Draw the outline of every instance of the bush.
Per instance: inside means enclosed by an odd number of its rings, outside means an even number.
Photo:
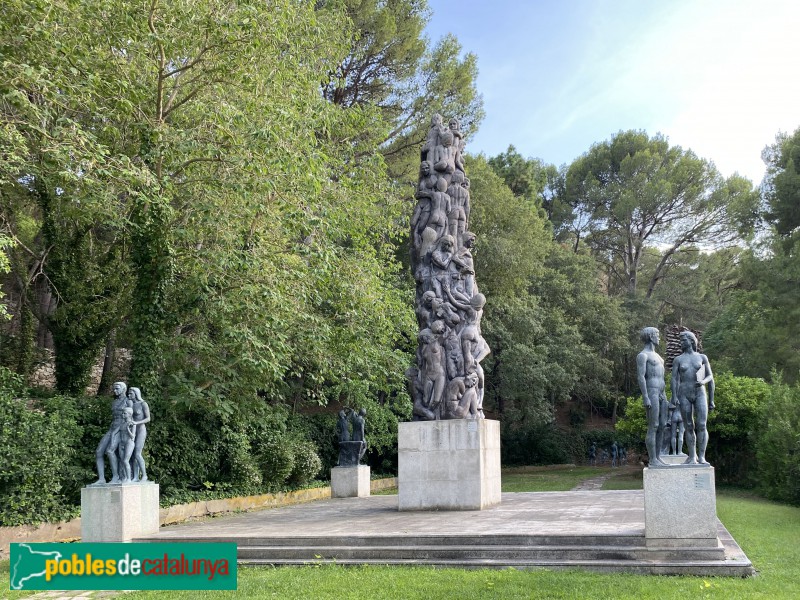
[[[776,381],[770,387],[757,436],[757,457],[759,488],[769,498],[794,504],[800,505],[800,386],[789,387],[776,376]]]
[[[764,408],[769,385],[761,379],[735,376],[729,373],[715,374],[715,410],[709,412],[708,424],[709,440],[706,454],[709,461],[715,468],[718,482],[740,485],[752,485],[756,482],[754,473],[756,448],[755,436]],[[625,414],[617,422],[617,431],[624,435],[645,454],[644,441],[647,429],[647,420],[641,397],[627,398]]]
[[[381,403],[374,400],[364,399],[352,409],[365,408],[367,412],[365,432],[367,443],[367,452],[364,460],[371,467],[373,474],[393,475],[397,473],[397,447],[398,421],[411,420],[411,406],[409,402],[389,402]],[[288,426],[292,433],[303,439],[310,439],[316,446],[318,455],[322,461],[322,471],[326,480],[331,469],[337,465],[339,452],[336,430],[337,411],[308,415],[298,414],[289,419]]]
[[[0,525],[8,526],[45,521],[55,521],[75,516],[77,509],[64,494],[63,482],[75,478],[73,461],[81,435],[74,399],[59,396],[37,401],[26,398],[15,398],[8,388],[0,388],[0,429],[3,441],[0,453]],[[8,380],[7,372],[3,377]]]
[[[291,443],[285,438],[278,438],[262,444],[260,453],[256,459],[261,471],[264,483],[271,485],[279,486],[287,480],[294,470],[294,459],[295,453]]]
[[[143,450],[149,478],[161,485],[162,493],[168,495],[187,489],[205,489],[208,482],[219,482],[224,480],[221,459],[228,455],[221,433],[221,427],[217,420],[206,416],[198,415],[191,411],[175,411],[167,413],[161,409],[162,403],[149,400],[152,420],[148,425],[148,437]]]
[[[225,461],[228,473],[228,479],[231,486],[235,489],[239,488],[244,490],[260,486],[262,482],[262,475],[256,459],[251,450],[251,444],[247,434],[243,429],[226,426],[222,428],[221,442],[224,447]]]
[[[752,487],[756,482],[756,455],[757,433],[763,416],[770,390],[770,386],[763,379],[734,376],[728,372],[715,376],[715,410],[710,412],[708,421],[709,441],[707,452],[708,459],[715,468],[717,480],[723,483],[742,485]]]
[[[293,452],[293,466],[289,479],[289,483],[293,485],[304,485],[315,478],[322,468],[322,462],[316,451],[316,447],[312,442],[305,440],[296,440],[292,446]]]

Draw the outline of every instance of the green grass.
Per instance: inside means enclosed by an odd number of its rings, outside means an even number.
[[[634,490],[643,488],[643,482],[642,469],[637,467],[635,468],[628,467],[616,471],[613,476],[604,482],[602,488],[604,490]]]
[[[583,480],[601,475],[609,474],[610,469],[606,467],[570,466],[559,466],[550,468],[541,467],[504,469],[502,475],[502,492],[531,492],[554,491],[566,491],[570,490]],[[399,492],[396,487],[374,493],[371,495],[395,495]],[[638,474],[641,480],[641,469]]]
[[[501,598],[553,598],[695,600],[708,598],[731,599],[767,599],[800,598],[800,508],[777,504],[737,490],[721,489],[717,499],[718,515],[758,569],[759,575],[749,579],[645,576],[622,574],[599,574],[577,571],[492,571],[488,570],[466,571],[447,569],[392,567],[343,567],[332,565],[274,568],[242,568],[239,573],[237,597],[260,598],[402,599]],[[541,478],[544,472],[504,474],[504,479],[522,489],[526,477],[536,489],[555,486],[554,479],[560,481],[560,490],[573,478],[572,469],[559,469],[557,475]],[[123,600],[147,600],[155,598],[182,600],[230,598],[231,592],[142,592],[126,594]],[[609,480],[615,485],[635,485],[635,477],[621,471]],[[8,561],[0,562],[0,589],[8,589]],[[575,467],[589,477],[596,475],[596,469]],[[2,592],[0,598],[19,598],[21,593]],[[480,516],[465,515],[466,519]]]
[[[579,467],[562,467],[551,470],[537,470],[529,472],[513,469],[502,472],[502,492],[513,492],[566,491],[570,490],[583,480],[608,473],[609,469],[601,467],[577,466]]]
[[[35,591],[24,591],[12,592],[9,590],[10,584],[10,563],[8,559],[4,560],[0,560],[0,600],[15,599],[35,594]]]

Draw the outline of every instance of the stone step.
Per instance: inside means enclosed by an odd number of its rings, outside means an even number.
[[[540,569],[581,569],[599,572],[624,572],[638,574],[720,576],[749,577],[755,573],[749,561],[738,564],[730,564],[722,561],[654,561],[604,560],[538,560],[534,561],[477,559],[443,560],[405,559],[384,560],[374,559],[319,559],[301,561],[290,559],[256,559],[238,560],[240,564],[252,566],[269,566],[318,565],[327,564],[345,566],[371,565],[424,566],[439,568],[478,569],[502,569],[511,568],[523,570]]]
[[[236,543],[240,546],[298,546],[315,547],[330,546],[365,547],[404,546],[547,546],[615,546],[645,548],[645,540],[643,536],[585,535],[586,536],[535,535],[452,536],[448,535],[404,535],[304,536],[300,535],[277,537],[216,536],[211,537],[195,536],[180,537],[173,540],[156,536],[140,538],[134,541],[183,542],[225,542]]]
[[[265,560],[282,559],[309,561],[319,558],[334,560],[409,560],[413,559],[436,560],[477,560],[482,559],[499,561],[516,560],[530,561],[543,560],[621,560],[664,561],[677,560],[712,561],[724,559],[724,549],[720,546],[713,548],[664,548],[650,549],[639,547],[585,545],[581,546],[571,545],[567,546],[547,545],[543,546],[513,545],[500,546],[496,545],[449,546],[440,545],[394,546],[309,546],[305,545],[291,546],[284,545],[244,546],[240,545],[238,549],[239,560],[261,559]]]

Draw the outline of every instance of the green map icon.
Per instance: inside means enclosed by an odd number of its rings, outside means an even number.
[[[19,590],[26,589],[26,583],[31,586],[36,585],[31,581],[39,578],[45,579],[45,562],[48,560],[58,560],[62,558],[61,553],[56,551],[41,551],[35,550],[28,544],[21,543],[16,545],[16,551],[10,566],[10,588],[14,590]],[[40,589],[35,587],[31,587],[27,589]]]

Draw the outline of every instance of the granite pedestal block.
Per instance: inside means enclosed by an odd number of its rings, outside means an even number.
[[[465,420],[419,421],[399,424],[398,441],[398,506],[400,511],[417,510],[479,510],[500,504],[501,498],[500,449],[500,433],[499,422],[494,420]]]
[[[358,497],[370,497],[370,467],[365,465],[358,465],[350,467],[334,467],[331,472],[331,493],[333,498]]]
[[[159,528],[159,485],[150,482],[115,485],[88,486],[81,489],[81,538],[83,542],[127,542],[134,538],[157,533]]]
[[[663,454],[659,456],[661,460],[669,465],[681,465],[685,462],[689,455],[684,454],[672,455],[663,455]]]
[[[645,519],[645,538],[648,546],[705,546],[717,544],[717,524],[714,469],[709,466],[686,465],[654,468],[645,468],[643,472]]]

